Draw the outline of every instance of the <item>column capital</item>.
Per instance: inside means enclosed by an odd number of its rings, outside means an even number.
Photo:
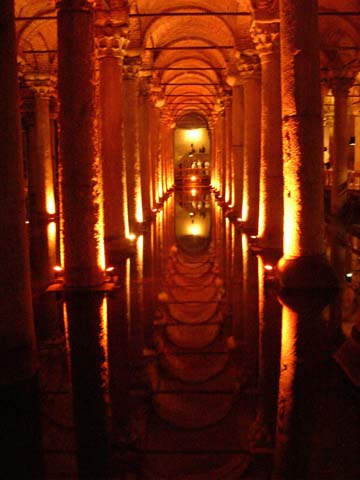
[[[129,41],[127,38],[128,29],[122,25],[116,25],[109,21],[104,25],[95,25],[95,41],[97,57],[99,59],[107,57],[117,57],[121,62],[126,54],[126,49],[128,45]]]
[[[254,49],[254,51],[242,52],[236,52],[236,60],[232,62],[228,70],[226,79],[226,83],[232,87],[244,84],[245,81],[249,79],[259,79],[261,72],[261,65],[259,56]]]
[[[124,80],[132,80],[136,79],[140,70],[141,66],[141,58],[139,50],[127,50],[125,56],[123,60],[123,76]]]
[[[349,93],[349,91],[353,84],[355,79],[354,77],[349,77],[345,76],[343,77],[333,77],[328,80],[329,81],[329,85],[331,89],[334,96],[343,96],[347,97]]]
[[[259,55],[254,51],[254,52],[245,53],[241,53],[238,60],[238,71],[240,76],[245,79],[250,78],[260,78],[261,66]]]
[[[251,34],[257,51],[260,57],[280,51],[280,25],[278,21],[262,22],[254,21],[250,29]]]
[[[25,82],[34,93],[41,98],[45,98],[49,99],[56,94],[56,81],[55,77],[51,77],[36,75],[32,75],[28,74],[24,76]]]

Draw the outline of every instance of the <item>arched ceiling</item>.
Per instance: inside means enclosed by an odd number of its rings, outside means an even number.
[[[226,76],[239,51],[255,51],[250,31],[254,7],[260,8],[262,14],[264,7],[275,3],[270,0],[186,0],[182,1],[154,0],[98,0],[92,2],[104,17],[104,21],[118,21],[118,11],[125,12],[129,42],[128,49],[141,52],[141,74],[150,78],[162,100],[166,112],[175,120],[191,112],[200,113],[209,119],[219,106],[222,96],[227,89]],[[15,0],[18,55],[21,71],[25,75],[55,76],[57,44],[55,0]],[[322,71],[337,71],[343,74],[355,74],[359,72],[360,24],[360,15],[333,15],[332,12],[347,12],[360,13],[360,0],[319,0],[319,22]]]

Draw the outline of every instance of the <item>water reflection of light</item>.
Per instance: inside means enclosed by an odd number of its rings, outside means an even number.
[[[69,328],[69,324],[67,308],[66,302],[64,302],[63,305],[63,313],[64,331],[65,339],[66,353],[67,363],[69,375],[70,375],[71,369],[71,352],[70,345]]]
[[[195,189],[191,189],[191,194],[192,196],[196,196],[197,192],[197,190]]]
[[[130,277],[131,263],[130,258],[126,258],[125,273],[125,280],[126,302],[126,316],[128,323],[128,333],[130,332],[131,312],[131,286]]]
[[[109,406],[110,404],[108,396],[109,396],[109,366],[108,343],[108,309],[107,298],[105,295],[100,306],[100,334],[99,339],[104,359],[102,364],[101,373],[102,386],[104,394],[106,401],[106,405]]]

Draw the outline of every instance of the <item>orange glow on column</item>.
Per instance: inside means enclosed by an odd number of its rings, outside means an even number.
[[[248,219],[249,206],[248,203],[248,197],[244,197],[242,207],[242,211],[241,218],[244,220],[242,221],[247,221]]]
[[[265,203],[264,182],[263,176],[261,174],[260,178],[260,182],[259,203],[259,212],[258,233],[258,237],[262,237],[264,235],[265,229],[265,207],[264,203]]]
[[[53,185],[46,185],[46,210],[49,215],[52,215],[56,213],[55,202],[54,192]]]
[[[71,375],[71,352],[70,343],[69,328],[69,324],[66,301],[63,304],[63,312],[64,332],[65,340],[66,352],[67,364],[68,368],[69,376]],[[70,382],[70,385],[72,385],[72,382]]]
[[[57,239],[57,227],[56,222],[50,222],[47,226],[48,252],[49,250],[49,260],[51,267],[55,266],[56,264]]]
[[[96,196],[94,195],[95,200],[94,200],[98,207],[98,220],[96,226],[95,234],[97,239],[97,244],[98,250],[97,257],[98,255],[97,262],[99,267],[101,271],[104,271],[106,267],[105,253],[104,236],[104,213],[103,190],[103,184],[102,179],[100,157],[96,156],[97,176],[97,189]]]
[[[136,221],[140,223],[141,223],[144,221],[142,204],[142,200],[141,189],[136,193],[136,215],[135,213]]]
[[[286,169],[284,173],[285,183],[291,192],[291,196],[285,194],[284,196],[284,253],[288,257],[301,255],[300,248],[301,242],[299,236],[300,232],[298,227],[299,205],[301,205],[299,185],[289,185],[289,174],[286,178]]]
[[[125,156],[123,153],[122,164],[123,162],[122,169],[123,173],[122,178],[122,183],[123,201],[123,205],[124,227],[124,232],[125,238],[129,238],[130,233],[129,224],[129,217],[128,206],[127,191],[126,170],[126,163]]]

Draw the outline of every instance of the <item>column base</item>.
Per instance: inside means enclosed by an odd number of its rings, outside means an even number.
[[[280,259],[277,265],[277,277],[281,288],[288,289],[306,290],[307,289],[337,289],[339,285],[339,282],[333,269],[324,255],[318,255],[314,256],[305,256],[288,259],[284,257]]]

